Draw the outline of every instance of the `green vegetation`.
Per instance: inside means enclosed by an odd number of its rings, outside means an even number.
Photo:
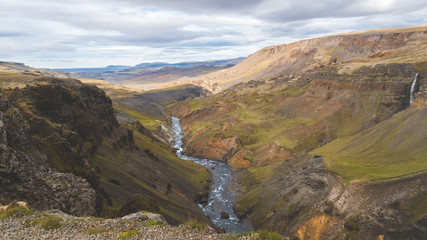
[[[225,239],[228,240],[236,240],[242,238],[240,237],[249,236],[252,238],[250,239],[259,240],[283,240],[283,237],[279,234],[274,232],[270,232],[266,230],[259,230],[257,231],[253,231],[241,234],[232,234],[226,237]]]
[[[32,223],[33,226],[38,225],[45,229],[46,230],[56,229],[61,227],[62,226],[61,222],[62,220],[61,218],[49,215],[45,215],[44,217],[38,218],[33,220]]]
[[[135,110],[127,106],[123,105],[113,104],[113,108],[117,111],[123,112],[130,115],[140,122],[143,126],[150,130],[155,130],[163,123],[164,119],[163,119],[145,114]]]
[[[293,212],[296,206],[297,205],[291,204],[288,208],[287,213],[286,211],[286,216],[290,216]]]
[[[206,223],[202,223],[193,218],[189,218],[185,224],[188,228],[193,229],[197,229],[203,232],[207,232],[211,231]]]
[[[352,136],[338,139],[313,152],[313,154],[319,154],[324,156],[324,161],[328,170],[338,173],[348,182],[353,180],[372,181],[381,181],[409,176],[415,174],[427,171],[427,164],[425,152],[426,135],[421,133],[427,123],[427,110],[418,110],[410,108],[396,114],[391,118],[369,129]]]
[[[421,218],[425,216],[427,216],[427,192],[422,192],[424,193],[419,194],[415,197],[409,201],[404,203],[400,206],[404,213],[412,219],[412,223],[414,223]],[[422,181],[423,181],[423,186],[427,186],[427,179],[424,178]]]
[[[143,226],[147,227],[158,226],[167,226],[168,224],[160,220],[148,219],[147,220],[143,222]]]
[[[124,231],[122,232],[118,235],[118,239],[126,239],[131,238],[138,235],[138,230],[134,229],[128,231]]]
[[[20,217],[33,214],[34,212],[31,210],[27,208],[20,206],[16,206],[7,209],[1,213],[0,214],[0,219],[5,219],[13,217]]]
[[[249,172],[243,177],[245,194],[237,201],[235,207],[240,210],[248,209],[252,205],[256,205],[268,200],[262,197],[266,195],[263,194],[264,189],[260,183],[264,180],[269,176],[270,176],[274,168],[279,163],[275,163],[264,167],[252,167],[247,170]]]
[[[130,152],[121,150],[114,147],[114,139],[105,139],[95,155],[90,160],[91,163],[99,168],[101,173],[101,183],[112,198],[112,204],[105,202],[102,216],[107,217],[115,217],[126,202],[129,196],[135,193],[126,189],[133,189],[139,192],[150,196],[158,202],[157,210],[153,210],[153,212],[158,212],[165,216],[169,216],[180,222],[185,222],[188,211],[187,207],[181,202],[156,189],[154,183],[145,177],[157,168],[160,171],[166,171],[169,173],[162,179],[171,183],[176,181],[185,186],[193,186],[198,192],[202,192],[209,178],[209,173],[202,167],[192,162],[180,160],[172,151],[169,146],[148,136],[142,134],[135,129],[133,133],[135,144],[141,150]],[[147,167],[140,171],[138,176],[127,171],[133,171],[143,160]],[[141,158],[141,153],[147,153],[152,155],[153,159]],[[168,176],[180,176],[179,179],[168,179]]]
[[[260,230],[256,232],[259,234],[258,240],[283,240],[283,238],[282,236],[278,234],[273,232],[269,232],[266,230]]]
[[[205,116],[193,122],[190,134],[201,133],[201,136],[208,137],[216,136],[223,137],[231,137],[237,135],[246,148],[253,150],[272,142],[289,150],[295,153],[311,149],[319,145],[324,137],[315,128],[310,127],[320,120],[318,117],[310,116],[297,116],[296,111],[292,109],[287,109],[277,103],[286,96],[299,96],[305,92],[309,84],[300,87],[290,88],[269,94],[251,94],[222,97],[218,95],[203,99],[188,100],[188,105],[193,111],[197,110],[209,112],[213,109],[223,109],[211,116]],[[229,126],[228,122],[233,122],[232,127],[224,130],[224,126]],[[308,136],[302,139],[297,136],[302,133]],[[305,134],[305,132],[314,132],[310,134]]]
[[[144,94],[149,93],[156,93],[169,91],[176,90],[181,90],[185,89],[189,87],[194,87],[194,85],[186,84],[182,85],[180,85],[169,87],[157,89],[155,89],[144,92]]]
[[[190,100],[190,99],[185,102],[189,102],[190,105],[189,105],[192,110],[197,110],[203,107],[209,105],[207,104],[211,104],[215,102],[219,99],[215,94],[214,96],[207,98],[202,99]]]

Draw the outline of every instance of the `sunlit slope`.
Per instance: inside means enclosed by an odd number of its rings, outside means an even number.
[[[382,180],[406,176],[427,171],[427,134],[427,108],[418,109],[414,106],[396,114],[392,117],[367,130],[346,138],[340,138],[314,151],[312,153],[323,155],[325,164],[328,170],[335,172],[344,177],[346,181],[357,180]]]
[[[231,68],[200,76],[193,78],[182,78],[179,82],[192,83],[196,83],[205,87],[214,92],[218,92],[241,82],[246,82],[252,80],[267,80],[279,76],[298,75],[318,67],[335,63],[344,63],[346,64],[338,67],[338,71],[342,73],[346,72],[351,74],[354,70],[363,66],[371,66],[379,63],[383,64],[390,63],[414,63],[425,57],[427,53],[426,36],[422,33],[427,31],[427,26],[416,27],[385,29],[348,33],[309,39],[281,45],[267,47],[260,50],[249,56],[240,63]]]

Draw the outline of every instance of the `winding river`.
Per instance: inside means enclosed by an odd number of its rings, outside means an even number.
[[[211,172],[214,180],[208,199],[207,205],[198,204],[205,215],[209,216],[211,220],[216,226],[224,228],[227,232],[234,233],[243,233],[253,230],[250,226],[246,225],[239,220],[235,213],[233,208],[234,204],[234,195],[226,189],[231,179],[231,169],[226,163],[213,160],[199,158],[183,155],[182,153],[184,149],[182,140],[183,136],[179,118],[172,117],[172,129],[174,133],[174,138],[175,142],[174,146],[177,150],[176,153],[178,157],[184,160],[192,161],[203,166]],[[228,220],[221,218],[221,213],[223,212],[227,213],[229,216]]]

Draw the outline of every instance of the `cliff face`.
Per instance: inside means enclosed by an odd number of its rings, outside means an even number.
[[[216,73],[215,78],[223,77],[223,87],[241,82],[201,101],[188,101],[177,105],[169,113],[179,116],[185,132],[186,154],[226,161],[235,169],[232,187],[236,194],[236,208],[243,220],[253,224],[256,228],[267,228],[298,239],[344,239],[349,238],[364,239],[412,237],[424,236],[423,217],[427,213],[422,206],[425,202],[425,190],[422,186],[425,177],[427,152],[423,146],[427,145],[425,114],[425,79],[427,75],[427,61],[424,47],[427,43],[427,27],[378,31],[330,36],[262,49],[227,71]],[[415,101],[409,105],[410,88],[417,73]],[[205,151],[203,146],[207,143],[217,146],[230,146],[212,154],[210,149]],[[393,223],[390,219],[396,219],[401,225]],[[346,209],[343,205],[355,207]]]
[[[81,168],[81,170],[88,167],[87,163],[84,163],[84,158],[93,154],[101,143],[104,137],[111,136],[112,130],[118,127],[118,123],[115,117],[114,112],[111,106],[111,100],[107,97],[103,91],[94,86],[85,85],[75,80],[40,79],[37,81],[43,84],[30,85],[24,88],[15,88],[9,96],[9,100],[11,104],[21,110],[29,127],[29,132],[32,136],[32,141],[38,150],[47,155],[50,164],[61,171],[72,171],[72,169]],[[81,172],[82,175],[89,174],[89,172]]]
[[[279,75],[300,75],[304,72],[320,67],[335,64],[346,64],[337,66],[340,72],[351,72],[361,66],[368,66],[377,63],[409,62],[414,63],[425,56],[426,50],[422,47],[425,40],[426,26],[407,28],[395,29],[389,29],[357,33],[341,34],[313,39],[309,39],[281,45],[267,47],[256,52],[248,57],[240,63],[229,69],[216,72],[195,78],[182,79],[183,82],[191,82],[205,86],[211,91],[216,93],[224,89],[242,82],[265,80],[275,78]]]
[[[22,200],[26,200],[32,207],[40,209],[62,209],[68,212],[78,215],[93,215],[96,213],[95,208],[95,192],[91,187],[86,180],[69,173],[61,173],[52,168],[48,165],[46,156],[41,153],[36,149],[32,145],[30,125],[28,125],[23,114],[0,95],[0,143],[1,153],[0,158],[1,202],[9,202],[16,199]]]
[[[63,80],[42,77],[24,87],[4,90],[8,95],[8,99],[11,105],[18,109],[25,123],[28,127],[29,140],[27,144],[33,147],[46,156],[46,160],[49,166],[60,172],[71,173],[86,179],[97,192],[97,213],[102,210],[102,191],[99,182],[99,177],[93,165],[87,161],[93,155],[100,145],[104,137],[111,136],[112,130],[118,127],[111,104],[111,100],[106,96],[104,92],[96,87],[85,85],[75,80]],[[19,141],[11,138],[11,144],[19,145]],[[14,135],[19,137],[19,133]]]
[[[31,207],[38,209],[59,209],[65,212],[80,215],[94,215],[106,217],[115,217],[142,210],[152,211],[160,213],[171,223],[185,222],[189,216],[204,221],[208,221],[195,203],[197,197],[205,194],[209,175],[205,169],[180,160],[175,156],[172,149],[155,138],[153,132],[145,128],[138,122],[121,127],[116,119],[112,102],[102,89],[70,79],[58,79],[45,76],[41,73],[27,74],[21,71],[0,69],[0,91],[2,95],[1,122],[2,132],[1,172],[0,176],[1,186],[0,202],[5,203],[15,200],[26,200]],[[195,172],[198,177],[192,177]]]

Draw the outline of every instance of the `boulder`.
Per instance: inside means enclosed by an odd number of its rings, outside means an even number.
[[[230,217],[228,213],[224,212],[221,212],[221,219],[229,219],[229,217]]]

